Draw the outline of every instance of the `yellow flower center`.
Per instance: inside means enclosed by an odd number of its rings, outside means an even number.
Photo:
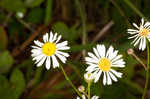
[[[147,36],[149,34],[149,30],[144,28],[141,30],[140,30],[139,34],[142,36]]]
[[[99,61],[98,65],[101,70],[105,72],[110,70],[111,66],[111,63],[109,59],[105,58],[101,58]]]
[[[88,73],[88,79],[91,75],[91,73]]]
[[[56,51],[56,45],[53,43],[48,42],[46,43],[42,46],[42,51],[45,55],[49,56],[53,55]]]

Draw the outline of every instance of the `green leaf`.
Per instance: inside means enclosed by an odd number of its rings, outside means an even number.
[[[12,85],[12,87],[15,99],[19,99],[19,97],[23,92],[25,88],[25,81],[23,73],[18,69],[15,69],[12,73],[10,78],[10,82]]]
[[[44,12],[42,8],[35,8],[31,9],[31,10],[28,15],[26,19],[24,19],[28,22],[33,23],[37,23],[35,24],[40,23],[42,23],[44,16]]]
[[[8,71],[14,62],[14,59],[13,58],[8,51],[4,51],[3,53],[0,53],[0,73],[3,73],[8,72]]]
[[[52,16],[51,18],[52,14],[52,8],[53,0],[47,0],[47,4],[46,2],[47,6],[46,4],[46,9],[45,22],[46,27],[47,26],[51,20]]]
[[[57,22],[53,24],[55,25],[52,26],[52,30],[55,32],[60,33],[66,40],[68,38],[69,34],[69,29],[67,25],[65,23],[61,22]]]
[[[28,7],[36,7],[40,5],[40,4],[44,2],[44,0],[26,0],[25,3]]]
[[[25,11],[25,7],[23,1],[21,0],[1,0],[0,2],[0,6],[8,10],[9,11],[18,12],[22,11],[20,12],[24,12]]]
[[[3,99],[14,99],[13,97],[13,93],[12,92],[14,91],[10,90],[10,86],[8,81],[6,77],[1,75],[0,76],[0,98]]]
[[[6,49],[8,42],[8,38],[6,32],[3,27],[0,27],[0,41],[1,39],[0,44],[0,50],[2,50]]]
[[[71,46],[70,52],[78,52],[84,50],[82,49],[86,49],[88,51],[92,49],[92,47],[93,47],[97,44],[87,44],[85,45],[77,45]]]

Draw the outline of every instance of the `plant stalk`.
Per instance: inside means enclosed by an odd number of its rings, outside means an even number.
[[[82,95],[80,93],[71,81],[64,70],[64,69],[60,64],[60,67],[65,77],[65,78],[69,83],[79,96],[82,97]]]

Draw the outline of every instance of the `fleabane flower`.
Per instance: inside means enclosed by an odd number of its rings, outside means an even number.
[[[99,96],[94,95],[92,98],[89,99],[99,99]],[[84,95],[83,94],[81,99],[86,99],[86,96]],[[81,98],[77,96],[77,99],[79,99]]]
[[[116,71],[112,68],[119,67],[125,67],[125,63],[123,59],[122,60],[122,55],[118,55],[118,51],[116,50],[111,46],[109,48],[107,52],[106,49],[104,45],[99,45],[99,44],[95,47],[97,48],[93,48],[94,53],[89,52],[88,55],[88,57],[85,57],[85,60],[88,65],[89,65],[86,70],[87,72],[92,73],[95,77],[94,82],[96,83],[99,79],[102,73],[103,73],[103,84],[106,85],[106,84],[108,85],[112,84],[112,80],[116,82],[117,82],[117,77],[121,78],[122,77],[122,73]]]
[[[133,44],[135,45],[133,46],[139,45],[139,50],[143,50],[141,51],[145,50],[146,46],[146,40],[147,38],[150,42],[150,22],[144,22],[144,20],[142,17],[140,26],[136,25],[138,24],[133,23],[133,26],[137,29],[128,29],[127,32],[133,36],[129,37],[129,39],[133,39],[134,37],[134,40],[130,43]]]
[[[84,78],[87,83],[90,82],[92,82],[94,78],[94,77],[93,73],[90,73],[88,72],[84,74]]]
[[[67,53],[62,51],[67,50],[71,48],[67,46],[68,44],[68,42],[66,41],[64,41],[60,43],[58,42],[60,41],[62,36],[57,34],[58,33],[53,34],[51,31],[50,33],[46,33],[43,37],[43,41],[45,42],[41,42],[37,40],[35,42],[34,40],[35,46],[32,46],[33,49],[31,51],[32,54],[30,55],[34,58],[32,59],[35,60],[35,65],[36,63],[38,67],[42,65],[45,61],[46,69],[50,69],[50,68],[52,64],[53,68],[59,67],[59,63],[57,59],[58,58],[64,63],[65,63],[67,59],[66,58],[70,55]]]

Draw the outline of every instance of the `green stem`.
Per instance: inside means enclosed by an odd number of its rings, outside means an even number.
[[[88,99],[90,99],[90,88],[91,82],[88,82]]]
[[[82,96],[80,93],[73,84],[69,78],[64,70],[64,69],[60,64],[60,67],[64,75],[66,80],[69,82],[72,87],[81,98]]]
[[[147,21],[148,21],[146,17],[133,5],[129,0],[124,0],[125,3],[133,10],[135,10],[133,11],[139,15],[139,16],[143,18]]]
[[[148,85],[149,75],[149,66],[150,60],[149,62],[150,57],[149,48],[148,39],[146,43],[147,45],[147,56],[148,54],[147,59],[147,67],[146,76],[146,80],[144,90],[142,97],[142,99],[144,99],[146,94]]]

